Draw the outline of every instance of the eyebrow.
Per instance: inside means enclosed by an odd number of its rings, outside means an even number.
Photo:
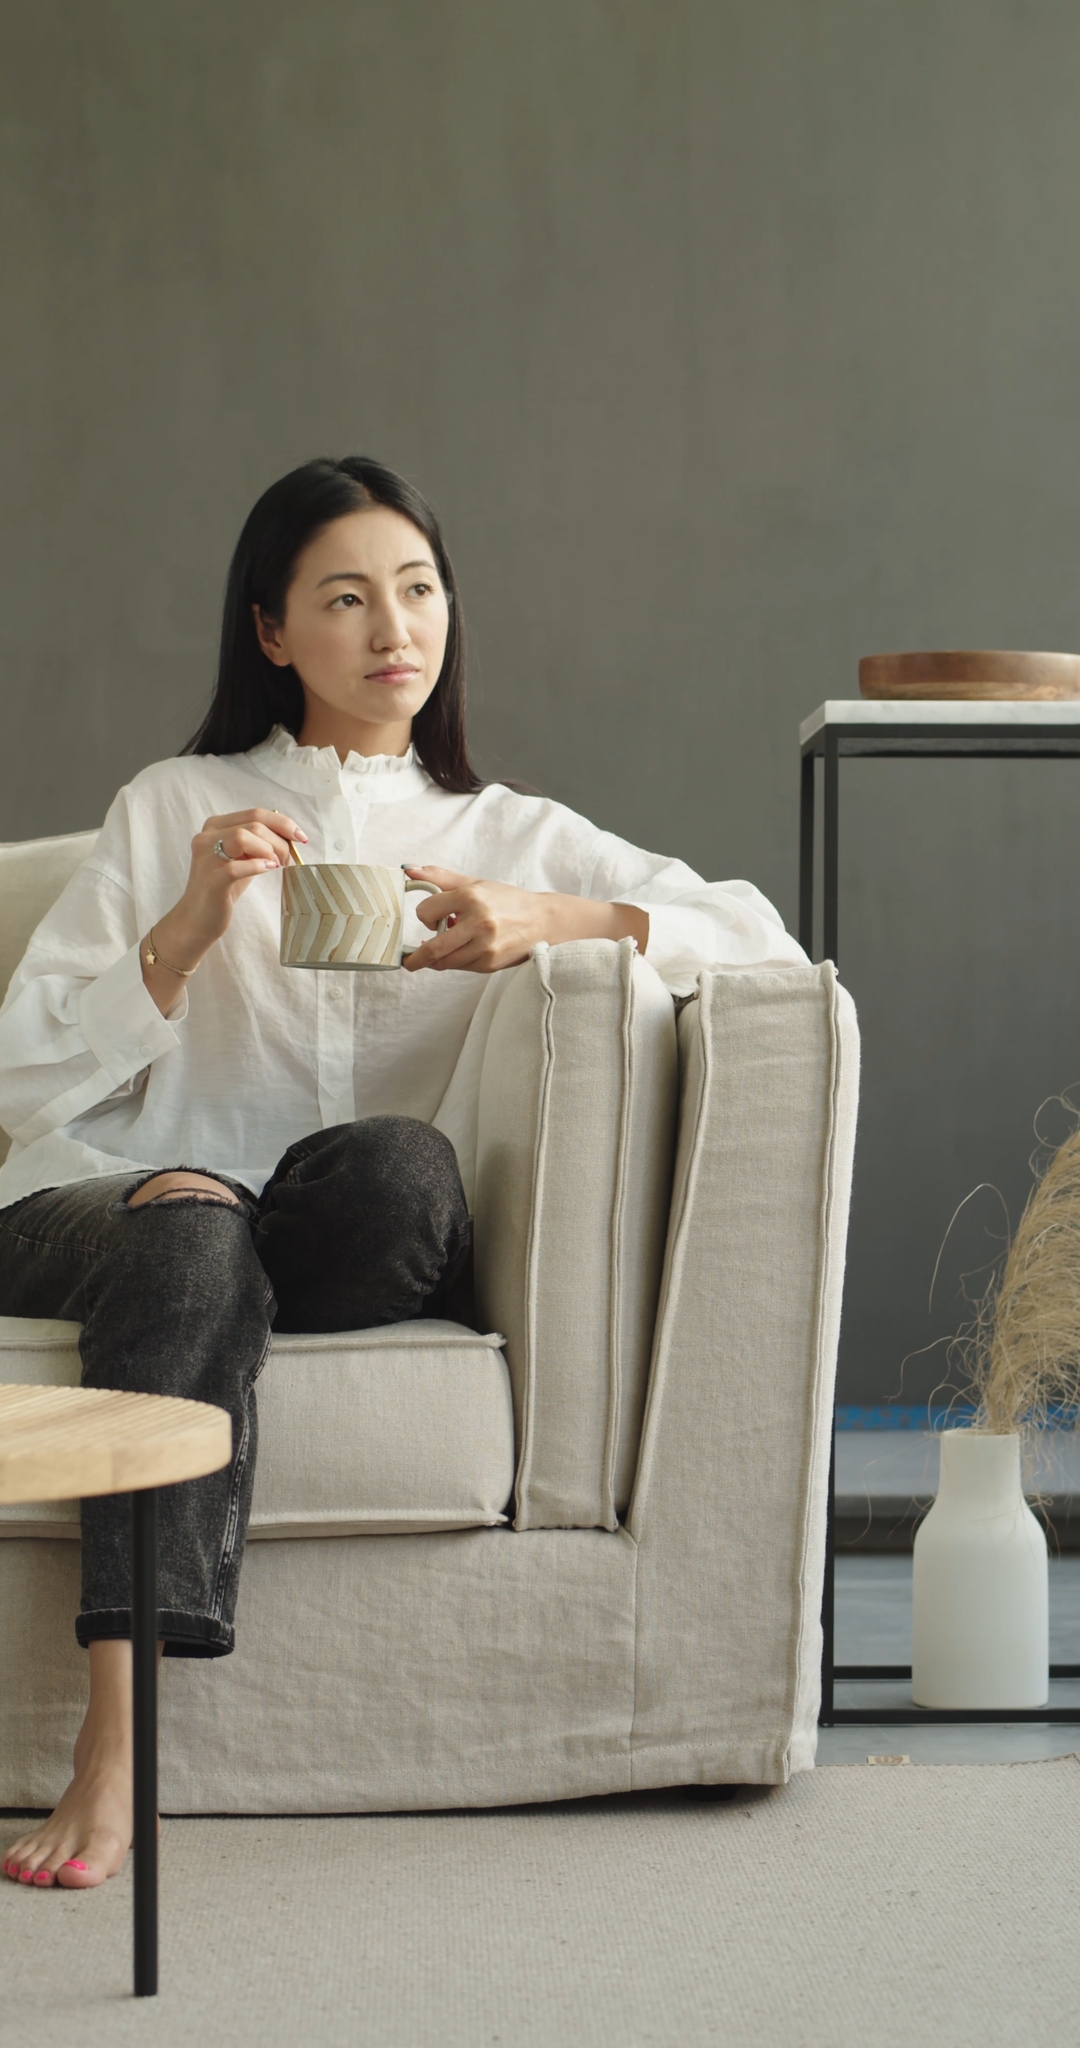
[[[370,578],[365,572],[347,571],[345,572],[334,572],[323,577],[315,587],[321,587],[325,584],[334,581],[369,582]],[[416,558],[400,565],[395,573],[400,574],[413,567],[425,567],[436,573],[434,564],[425,558]]]

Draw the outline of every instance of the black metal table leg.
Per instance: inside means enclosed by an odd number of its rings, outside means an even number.
[[[835,1648],[835,1469],[836,1437],[835,1420],[832,1424],[826,1522],[826,1536],[822,1604],[822,1659],[820,1720],[823,1725],[832,1725],[834,1710]]]
[[[157,1995],[158,1984],[157,1685],[157,1614],[158,1542],[157,1490],[152,1488],[132,1493],[132,1624],[134,1859],[134,1996]]]
[[[831,960],[838,969],[838,871],[839,849],[839,750],[836,734],[831,732],[826,737],[824,760],[823,822],[823,865],[822,952],[824,960]]]
[[[824,754],[822,955],[836,963],[838,946],[839,786],[839,751],[835,734],[826,735]],[[835,1641],[835,1420],[831,1436],[821,1620],[822,1630],[821,1704],[819,1717],[823,1725],[831,1725],[834,1711]],[[812,750],[802,756],[800,792],[799,891],[799,937],[805,951],[813,959],[815,834],[815,759]]]
[[[799,941],[809,958],[813,958],[815,790],[815,757],[811,751],[802,756],[800,780],[799,879]]]

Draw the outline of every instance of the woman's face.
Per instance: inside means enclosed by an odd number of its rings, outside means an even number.
[[[276,665],[291,665],[302,681],[309,709],[325,723],[325,712],[376,726],[407,725],[433,691],[442,667],[449,624],[448,604],[427,539],[405,516],[385,507],[373,507],[344,516],[323,528],[298,556],[281,626],[270,625],[255,606],[256,627],[263,650]]]

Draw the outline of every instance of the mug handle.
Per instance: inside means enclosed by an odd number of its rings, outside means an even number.
[[[429,884],[420,880],[406,876],[404,885],[406,893],[413,891],[419,891],[431,894],[439,894],[444,892],[437,885]],[[437,927],[437,934],[443,934],[447,928],[447,918],[442,918]],[[403,949],[403,958],[418,948]]]

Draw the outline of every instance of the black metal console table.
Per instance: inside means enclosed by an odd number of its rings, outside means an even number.
[[[838,908],[840,761],[846,757],[1043,759],[1080,757],[1080,702],[859,701],[826,702],[801,727],[799,939],[810,958],[814,957],[816,761],[822,760],[822,957],[838,964]],[[911,1677],[910,1666],[835,1665],[835,1426],[830,1468],[823,1609],[822,1725],[849,1724],[901,1725],[928,1722],[1080,1722],[1080,1704],[1023,1709],[950,1710],[915,1707],[836,1707],[834,1686],[838,1680],[897,1680]],[[1080,1663],[1050,1665],[1051,1678],[1080,1678]]]

